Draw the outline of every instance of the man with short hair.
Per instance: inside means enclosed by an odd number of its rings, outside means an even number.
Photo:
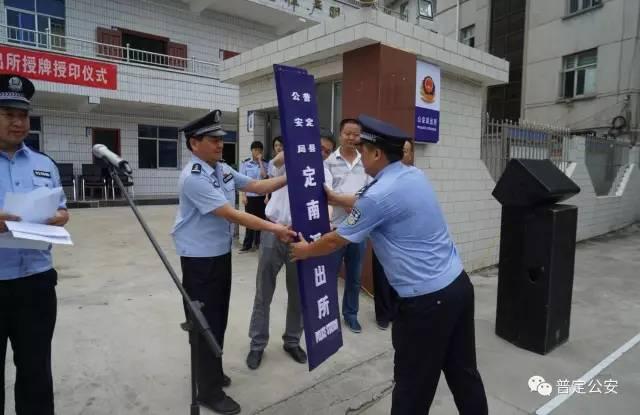
[[[259,141],[253,141],[250,147],[252,156],[244,160],[241,164],[239,173],[256,180],[266,179],[268,176],[267,165],[263,158],[264,145]],[[250,192],[240,192],[240,197],[246,212],[265,220],[265,194],[261,194]],[[253,230],[247,228],[242,248],[238,253],[245,253],[251,251],[253,248],[258,249],[260,244],[260,231]]]
[[[231,248],[232,242],[231,223],[237,223],[251,229],[270,231],[285,242],[293,233],[282,225],[275,224],[236,209],[233,205],[236,190],[263,193],[272,192],[286,185],[286,177],[263,180],[255,180],[239,173],[222,161],[225,131],[221,128],[221,110],[216,110],[183,127],[187,147],[192,153],[192,157],[183,170],[179,179],[179,204],[174,227],[172,233],[177,252],[180,257],[184,288],[193,300],[203,303],[202,311],[211,329],[213,335],[222,349],[228,319],[231,285]],[[198,365],[196,369],[198,400],[201,404],[220,414],[236,414],[240,412],[239,404],[224,393],[222,388],[230,385],[231,381],[223,372],[222,359],[213,354],[204,338],[198,335]]]
[[[260,366],[269,338],[269,330],[270,308],[276,285],[277,276],[284,264],[286,271],[285,275],[287,291],[287,306],[285,332],[282,337],[284,351],[296,362],[303,364],[307,362],[307,355],[300,345],[300,340],[303,329],[303,325],[297,269],[295,263],[289,261],[289,254],[288,245],[267,233],[263,238],[259,252],[259,259],[256,277],[256,290],[250,324],[249,335],[251,339],[249,352],[246,359],[246,364],[250,369],[255,370]],[[272,193],[265,210],[266,217],[272,222],[290,227],[292,223],[288,190],[286,186]],[[285,175],[284,152],[280,152],[272,161],[270,176],[277,177]],[[325,167],[325,183],[331,186],[331,175]]]
[[[16,369],[15,396],[16,415],[54,415],[54,400],[51,361],[51,344],[56,320],[57,308],[56,290],[57,274],[52,263],[51,246],[44,250],[32,249],[0,248],[0,413],[4,413],[4,377],[7,340],[11,341]],[[25,193],[41,188],[60,188],[61,184],[59,173],[54,161],[44,154],[32,150],[23,143],[30,130],[29,112],[31,108],[30,100],[36,90],[31,81],[21,76],[0,74],[0,207],[7,193]],[[64,193],[62,193],[55,216],[46,222],[51,225],[64,226],[69,220]],[[21,219],[0,209],[0,235],[5,235],[7,231],[6,221],[17,221]]]
[[[329,203],[351,208],[351,213],[337,228],[309,245],[300,234],[301,242],[291,244],[293,258],[298,260],[327,255],[351,243],[358,243],[370,236],[373,248],[385,270],[390,283],[399,295],[398,312],[393,324],[392,341],[395,350],[394,363],[394,388],[392,398],[391,415],[424,414],[429,412],[442,370],[453,395],[459,413],[463,415],[487,415],[488,409],[484,387],[477,368],[474,327],[474,288],[464,269],[432,186],[421,170],[402,164],[404,142],[410,137],[393,125],[363,115],[358,118],[363,126],[361,153],[366,172],[374,178],[371,184],[354,195],[340,194],[327,190]]]
[[[353,194],[368,183],[368,178],[361,160],[361,156],[355,146],[360,141],[361,126],[359,121],[355,119],[343,119],[340,124],[340,147],[325,160],[325,165],[331,174],[333,180],[332,187],[338,193]],[[337,265],[336,269],[340,270],[343,260],[346,272],[342,306],[342,313],[346,325],[353,333],[360,333],[362,329],[357,317],[359,306],[359,296],[361,285],[361,278],[362,262],[365,250],[365,241],[347,244],[335,253],[334,258]],[[348,212],[343,207],[334,207],[331,219],[331,228],[336,229],[347,216]]]

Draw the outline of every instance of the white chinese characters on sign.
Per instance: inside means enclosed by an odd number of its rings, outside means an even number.
[[[309,236],[312,241],[316,241],[320,239],[322,235],[321,233],[317,233]]]
[[[315,332],[315,337],[316,343],[318,343],[323,340],[328,336],[332,334],[336,331],[338,330],[338,323],[336,319],[334,319],[326,325],[321,328]]]
[[[321,319],[330,314],[329,307],[329,300],[327,295],[326,295],[322,297],[317,301],[318,311],[318,319]]]
[[[309,166],[307,166],[302,172],[302,173],[305,178],[305,182],[304,186],[305,188],[310,187],[315,187],[317,184],[314,177],[315,175],[315,169],[314,169]]]
[[[291,97],[293,101],[297,101],[299,102],[302,95],[303,102],[307,103],[311,102],[311,94],[307,92],[303,92],[301,95],[298,91],[294,91],[291,93]]]
[[[325,284],[326,282],[326,276],[325,265],[321,265],[314,268],[315,282],[315,286],[318,287]]]
[[[23,73],[28,74],[35,74],[36,72],[37,66],[37,62],[35,57],[31,56],[24,56],[23,59]]]
[[[319,201],[315,200],[311,200],[305,205],[307,206],[308,218],[310,221],[313,220],[320,219]]]

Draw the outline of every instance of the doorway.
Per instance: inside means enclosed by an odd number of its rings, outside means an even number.
[[[120,140],[120,129],[114,129],[92,128],[92,145],[101,144],[105,145],[111,151],[118,155],[121,155]],[[93,163],[97,165],[98,161],[94,155],[93,159]]]

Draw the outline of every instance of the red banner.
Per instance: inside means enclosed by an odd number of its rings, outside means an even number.
[[[103,62],[76,58],[57,54],[0,45],[0,73],[9,73],[18,74],[27,78],[74,85],[86,86],[95,88],[117,90],[117,65]]]

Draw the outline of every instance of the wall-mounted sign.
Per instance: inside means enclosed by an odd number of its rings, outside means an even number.
[[[253,132],[254,130],[255,116],[255,112],[253,111],[248,111],[247,114],[247,132]]]
[[[117,90],[117,65],[99,61],[95,61],[28,49],[17,48],[1,45],[0,50],[0,73],[11,73],[18,74],[33,80],[38,80],[113,90]]]
[[[415,119],[415,137],[417,142],[427,142],[436,143],[439,139],[439,126],[441,83],[440,68],[434,65],[418,60],[416,72]]]

